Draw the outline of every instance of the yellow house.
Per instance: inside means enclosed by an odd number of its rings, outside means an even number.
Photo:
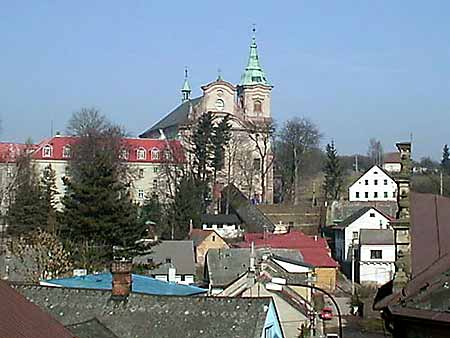
[[[194,247],[196,262],[197,265],[203,266],[205,262],[205,258],[207,253],[209,249],[226,249],[230,247],[223,238],[214,230],[210,230],[192,229],[190,233],[190,239],[194,242]]]

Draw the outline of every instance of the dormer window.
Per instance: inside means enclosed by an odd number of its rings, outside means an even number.
[[[159,150],[157,148],[153,148],[151,151],[151,159],[154,160],[159,160]]]
[[[262,102],[259,100],[255,100],[254,103],[254,109],[253,109],[255,113],[261,113],[262,111]]]
[[[164,152],[164,156],[165,160],[169,161],[172,160],[172,154],[170,150],[165,150]]]
[[[122,148],[120,151],[120,155],[119,155],[121,160],[127,160],[128,158],[128,156],[129,154],[127,149]]]
[[[44,158],[45,157],[52,157],[52,146],[50,145],[45,145],[43,148],[42,153]]]
[[[63,158],[70,158],[71,156],[71,152],[72,150],[70,145],[65,145],[63,149]]]
[[[139,148],[137,151],[137,159],[140,160],[145,160],[146,158],[146,150],[143,148]]]

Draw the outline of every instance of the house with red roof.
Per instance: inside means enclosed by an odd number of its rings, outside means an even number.
[[[244,241],[237,244],[238,247],[245,248],[250,248],[253,242],[256,248],[260,248],[269,247],[267,248],[297,249],[303,257],[304,262],[314,266],[314,270],[316,277],[316,286],[332,291],[335,289],[338,264],[331,256],[331,251],[327,243],[326,239],[316,236],[308,236],[301,232],[295,230],[284,234],[262,233],[248,233],[244,235]]]
[[[183,151],[180,142],[176,140],[123,138],[121,142],[120,158],[131,168],[132,177],[131,184],[131,194],[134,201],[140,204],[144,202],[146,197],[155,194],[164,197],[163,194],[166,190],[166,182],[162,168],[168,164],[180,163],[184,161]],[[8,143],[0,143],[0,189],[6,189],[14,174],[18,157],[26,151],[32,152],[31,158],[36,166],[37,172],[42,173],[49,165],[56,172],[57,197],[60,201],[66,190],[62,180],[68,173],[68,165],[72,157],[78,138],[73,136],[56,135],[42,141],[36,145],[31,145]]]

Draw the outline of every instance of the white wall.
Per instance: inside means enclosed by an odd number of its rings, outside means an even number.
[[[358,241],[361,228],[362,229],[388,229],[389,220],[383,215],[375,209],[371,208],[363,215],[351,224],[345,228],[344,233],[344,253],[343,260],[350,260],[352,255],[349,255],[350,247],[352,245],[353,233],[357,232],[356,238],[357,238],[356,242]]]
[[[383,165],[383,169],[388,172],[400,172],[401,170],[401,164],[399,163],[384,163]]]
[[[377,166],[374,166],[354,183],[349,187],[349,201],[396,201],[397,183]]]
[[[193,284],[194,282],[194,276],[192,275],[184,275],[184,281],[182,281],[182,276],[177,274],[175,277],[175,282],[178,284],[182,284],[186,285]],[[158,280],[167,282],[168,280],[168,275],[155,275],[154,278]]]
[[[392,279],[395,271],[395,245],[361,245],[360,250],[359,277],[360,283],[369,282],[374,282],[380,285],[385,283]],[[371,259],[371,252],[374,250],[380,250],[382,253],[381,259]]]
[[[241,225],[230,225],[224,224],[220,226],[219,228],[217,224],[206,225],[208,224],[203,224],[202,227],[203,230],[214,230],[223,238],[234,238],[242,236],[243,232],[243,231],[240,226]]]

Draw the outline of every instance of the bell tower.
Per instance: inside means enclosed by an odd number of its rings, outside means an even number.
[[[271,91],[273,86],[269,82],[265,73],[260,63],[256,39],[256,29],[253,27],[253,33],[252,42],[250,46],[250,52],[247,65],[241,77],[240,83],[237,88],[238,92],[238,105],[242,113],[246,119],[264,120],[271,118]]]
[[[188,79],[188,70],[186,66],[185,70],[185,74],[183,86],[181,90],[182,96],[182,102],[185,102],[190,100],[191,88]]]

